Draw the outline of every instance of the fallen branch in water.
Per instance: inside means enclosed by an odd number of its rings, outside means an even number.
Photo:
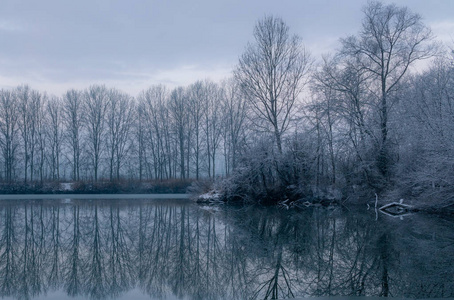
[[[402,198],[400,202],[394,202],[384,205],[378,209],[383,213],[387,215],[395,217],[407,215],[411,213],[414,209],[414,207],[410,205],[404,204],[403,205],[403,202]]]

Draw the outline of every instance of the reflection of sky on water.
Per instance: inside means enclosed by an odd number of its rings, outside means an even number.
[[[66,204],[59,201],[0,201],[0,297],[7,299],[111,299],[261,299],[274,297],[383,296],[415,298],[454,297],[454,257],[454,224],[452,220],[415,214],[402,220],[381,215],[375,221],[375,213],[365,210],[354,212],[340,209],[330,210],[319,208],[296,211],[259,207],[200,207],[188,201],[130,200],[99,201],[74,200]]]
[[[79,300],[86,300],[88,297],[81,296],[68,297],[67,293],[61,290],[53,291],[48,293],[44,295],[40,295],[32,299],[37,300],[60,300],[64,299]],[[115,298],[115,300],[154,300],[150,296],[145,294],[137,288],[135,288]],[[165,299],[172,300],[184,300],[188,298],[180,298],[171,295]],[[12,300],[16,298],[11,297],[6,297],[0,299],[7,300]]]

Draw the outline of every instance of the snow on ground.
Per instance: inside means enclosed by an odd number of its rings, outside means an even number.
[[[60,190],[63,191],[69,191],[73,190],[72,185],[72,183],[60,183]]]
[[[220,194],[216,192],[212,191],[210,191],[210,192],[199,195],[199,199],[206,200],[218,200],[220,198]]]
[[[199,202],[219,202],[221,198],[221,194],[219,192],[215,191],[209,191],[209,192],[202,194],[198,196],[196,201]]]

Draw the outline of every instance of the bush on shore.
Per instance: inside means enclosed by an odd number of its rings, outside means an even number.
[[[66,182],[62,183],[58,182],[48,182],[18,183],[0,183],[0,194],[123,194],[142,193],[146,194],[157,193],[186,193],[187,189],[191,184],[193,180],[186,180],[173,179],[169,180],[134,181],[130,180],[118,181],[106,181],[92,182],[86,181]]]

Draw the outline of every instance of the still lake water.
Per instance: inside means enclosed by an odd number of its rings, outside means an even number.
[[[399,219],[380,214],[376,220],[375,211],[315,208],[297,211],[263,207],[199,206],[187,200],[166,200],[134,199],[98,200],[56,199],[50,200],[0,200],[0,297],[8,299],[253,299],[345,295],[423,298],[454,297],[454,220],[416,214]]]

